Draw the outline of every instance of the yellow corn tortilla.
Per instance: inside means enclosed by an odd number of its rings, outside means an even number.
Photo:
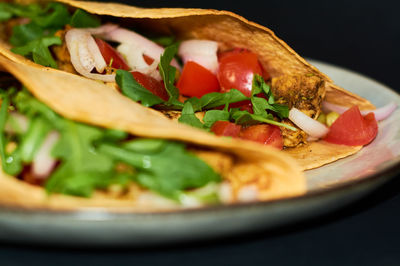
[[[148,137],[178,140],[193,144],[202,148],[234,156],[238,167],[232,166],[231,172],[236,174],[227,176],[231,184],[237,184],[241,182],[240,171],[258,171],[253,173],[255,177],[265,175],[268,179],[268,186],[264,189],[259,191],[259,200],[270,200],[301,195],[306,192],[306,181],[295,161],[281,151],[268,147],[261,149],[259,145],[226,138],[220,138],[197,129],[172,121],[156,112],[130,100],[108,86],[71,74],[53,69],[13,62],[0,55],[0,64],[26,86],[32,94],[62,116],[72,120],[107,128],[123,130],[139,137]],[[72,209],[91,207],[99,207],[122,211],[156,211],[152,206],[137,206],[132,200],[112,199],[103,194],[96,194],[92,199],[84,199],[70,196],[58,195],[47,196],[43,188],[31,185],[0,172],[0,204],[15,205],[31,208]]]
[[[120,19],[124,24],[136,29],[144,28],[155,33],[164,34],[172,34],[180,39],[207,39],[217,41],[222,49],[239,48],[246,48],[256,53],[264,69],[274,78],[283,75],[306,74],[313,74],[323,79],[326,83],[326,93],[325,100],[329,102],[347,106],[358,105],[361,110],[375,108],[369,101],[361,97],[336,86],[329,77],[310,64],[273,33],[270,29],[250,21],[232,12],[206,9],[160,8],[142,8],[114,3],[104,3],[83,1],[61,0],[55,0],[73,7],[80,8],[92,14],[112,16]],[[303,146],[284,150],[299,162],[303,170],[315,168],[355,153],[362,148],[358,146],[354,147],[330,144],[323,142],[312,142]],[[34,63],[9,51],[8,45],[0,42],[0,53],[12,60],[33,66]],[[165,135],[171,134],[166,127]],[[28,0],[21,0],[20,2],[36,2]],[[303,151],[308,151],[306,157]]]

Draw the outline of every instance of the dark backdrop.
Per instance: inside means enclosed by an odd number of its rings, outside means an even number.
[[[175,247],[161,247],[149,249],[118,248],[111,250],[90,250],[56,249],[49,247],[12,246],[6,243],[0,244],[0,265],[164,265],[338,265],[400,265],[400,249],[399,245],[400,231],[400,183],[397,178],[363,199],[335,213],[297,225],[272,232],[260,232],[256,234],[202,243],[191,243]],[[123,1],[131,4],[148,7],[195,7],[224,9],[232,11],[270,28],[302,56],[320,60],[341,66],[369,76],[399,91],[400,26],[397,1],[380,0],[370,1],[343,1],[287,1],[283,0],[259,1],[213,1],[209,0],[199,1],[165,1],[147,0],[145,1]]]

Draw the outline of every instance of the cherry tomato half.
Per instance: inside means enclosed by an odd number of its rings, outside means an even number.
[[[238,137],[241,130],[241,126],[228,121],[217,121],[212,125],[211,130],[213,132],[218,136],[223,136]]]
[[[376,137],[378,130],[378,126],[375,117],[374,113],[370,113],[363,117],[360,112],[359,108],[357,106],[353,106],[339,116],[331,126],[329,131],[324,140],[331,143],[347,145],[352,146],[365,145],[369,143]]]
[[[135,80],[145,88],[151,92],[155,95],[158,96],[165,101],[169,100],[169,96],[162,82],[157,80],[154,78],[144,74],[140,72],[134,71],[132,74]]]
[[[282,137],[280,128],[278,126],[267,124],[258,124],[260,125],[255,125],[247,127],[248,128],[243,128],[239,136],[240,138],[257,142],[274,147],[279,149],[283,149],[283,137]]]
[[[247,50],[241,49],[237,49],[222,53],[219,57],[219,68],[217,74],[218,79],[221,87],[221,91],[226,92],[233,88],[237,89],[243,93],[246,96],[250,97],[251,95],[252,83],[254,74],[262,75],[263,72],[257,56],[256,54]]]
[[[200,65],[192,61],[190,61],[185,64],[182,72],[177,84],[180,94],[187,96],[199,98],[205,94],[219,91],[219,85],[218,80],[214,74],[207,69]]]
[[[111,67],[112,67],[116,69],[130,70],[130,68],[127,64],[123,58],[114,48],[104,41],[100,39],[96,38],[95,39],[96,43],[107,65],[109,65],[112,59]]]

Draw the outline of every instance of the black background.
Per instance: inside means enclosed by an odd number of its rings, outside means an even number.
[[[166,246],[142,249],[132,248],[92,249],[84,250],[80,249],[24,246],[0,243],[0,265],[164,265],[339,265],[400,265],[400,181],[398,177],[365,198],[339,211],[310,221],[273,231],[258,232],[254,234],[198,243],[189,243],[178,246]],[[302,56],[327,62],[356,71],[379,81],[400,92],[399,72],[400,46],[400,35],[399,4],[395,1],[380,0],[370,1],[284,1],[254,1],[250,0],[242,1],[162,1],[148,0],[146,1],[124,1],[134,5],[150,7],[198,7],[230,10],[258,23],[270,28]]]

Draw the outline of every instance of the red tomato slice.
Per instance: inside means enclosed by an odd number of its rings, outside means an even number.
[[[256,54],[247,50],[241,49],[237,49],[223,53],[219,57],[219,68],[217,74],[218,79],[221,87],[221,91],[226,92],[233,88],[237,89],[250,98],[251,94],[252,84],[254,74],[262,75],[263,73],[261,66],[259,62]]]
[[[154,78],[144,74],[143,73],[134,71],[132,74],[136,81],[144,87],[155,95],[158,96],[165,101],[169,100],[169,96],[165,88],[163,83],[155,79]]]
[[[130,68],[127,64],[123,58],[114,48],[104,41],[100,39],[96,38],[95,39],[96,43],[107,65],[109,65],[112,59],[112,62],[111,67],[118,69],[129,70],[130,70]]]
[[[341,144],[351,146],[365,145],[371,142],[376,136],[378,131],[378,127],[377,122],[373,113],[370,113],[363,117],[360,112],[358,106],[353,106],[339,116],[331,126],[329,132],[324,138],[325,141],[337,144]]]
[[[242,130],[239,136],[240,138],[257,142],[274,147],[279,149],[283,149],[283,137],[282,137],[280,128],[278,126],[267,124],[261,124],[259,125],[255,125],[242,129]]]
[[[177,84],[180,94],[187,96],[199,98],[205,94],[219,91],[219,85],[218,80],[214,74],[207,69],[200,65],[192,61],[190,61],[185,64],[182,72]]]
[[[213,132],[218,136],[225,136],[238,137],[241,130],[241,126],[239,125],[237,125],[231,122],[225,121],[217,121],[212,125],[211,130]]]

